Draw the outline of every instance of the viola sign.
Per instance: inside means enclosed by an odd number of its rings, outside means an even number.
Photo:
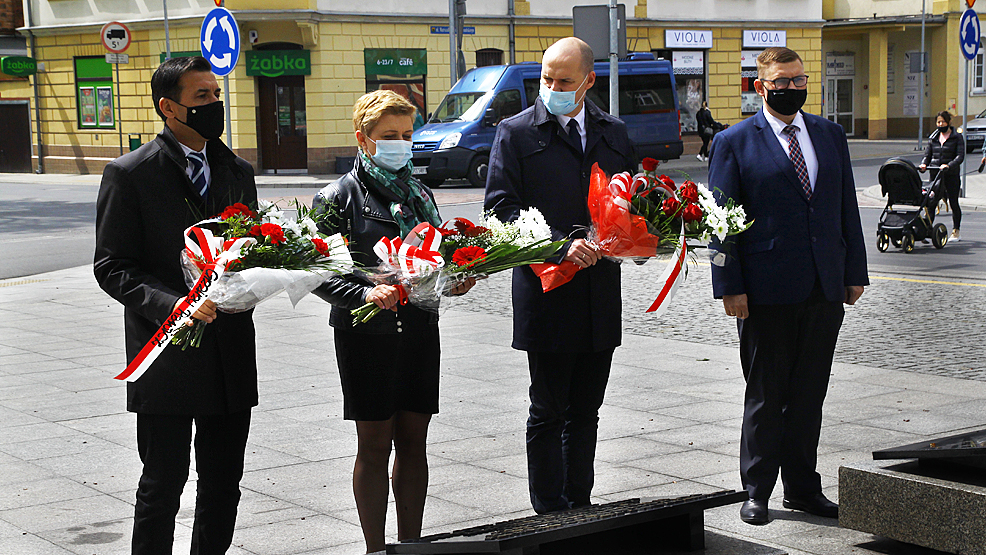
[[[743,30],[743,48],[757,48],[780,47],[786,46],[786,31],[772,30]]]
[[[23,77],[37,73],[37,63],[34,58],[19,56],[8,56],[0,58],[0,72],[10,76]]]
[[[278,77],[284,75],[311,75],[311,52],[307,50],[250,50],[245,52],[246,71],[248,76],[255,76]]]
[[[665,48],[694,48],[707,49],[712,48],[712,31],[690,30],[684,30],[673,29],[665,31]]]

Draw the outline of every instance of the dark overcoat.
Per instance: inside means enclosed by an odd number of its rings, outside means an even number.
[[[842,127],[821,117],[802,113],[818,162],[818,172],[813,194],[808,198],[788,157],[761,110],[755,115],[715,135],[710,154],[709,184],[722,204],[728,197],[741,204],[754,225],[741,234],[727,238],[722,247],[726,254],[724,265],[712,265],[713,288],[716,299],[726,295],[747,294],[749,304],[797,304],[808,298],[817,277],[827,300],[840,303],[845,297],[845,286],[868,285],[865,249],[847,140]]]
[[[636,170],[637,162],[624,124],[586,100],[586,154],[580,157],[577,146],[538,98],[534,105],[513,117],[499,123],[491,153],[484,206],[503,220],[514,220],[522,209],[538,207],[551,229],[554,240],[584,238],[590,224],[587,201],[592,166],[596,162],[607,175]],[[596,352],[614,348],[621,343],[620,267],[617,263],[602,259],[596,265],[576,273],[572,281],[546,293],[542,292],[541,282],[528,266],[516,268],[513,275],[513,347],[522,350],[546,352]]]
[[[186,172],[186,157],[171,129],[167,127],[152,141],[106,165],[97,200],[96,237],[94,272],[100,287],[124,306],[125,339],[128,364],[134,358],[172,311],[178,299],[188,294],[179,257],[184,245],[184,230],[204,218],[217,214],[232,202],[256,203],[257,194],[252,167],[217,140],[208,141],[206,151],[212,175],[207,199],[200,198]],[[232,413],[256,406],[258,398],[255,333],[251,310],[237,314],[221,314],[208,325],[200,348],[168,346],[140,379],[127,384],[127,410],[145,414],[202,415]]]

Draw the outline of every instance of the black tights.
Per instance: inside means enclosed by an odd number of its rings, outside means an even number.
[[[950,180],[946,182],[946,191],[950,209],[952,213],[953,223],[953,229],[957,230],[960,229],[961,211],[959,204],[960,183],[957,179],[953,182]]]
[[[706,157],[708,156],[709,144],[712,136],[703,134],[701,136],[703,144],[700,150],[699,155]]]

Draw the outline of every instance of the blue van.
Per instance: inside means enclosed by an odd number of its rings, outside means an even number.
[[[475,187],[484,187],[489,157],[498,122],[520,112],[533,104],[539,94],[541,65],[532,61],[514,65],[488,66],[471,69],[455,84],[425,125],[414,131],[412,152],[415,175],[430,187],[438,186],[447,179],[467,179]],[[619,63],[620,79],[620,117],[626,124],[638,158],[649,157],[664,160],[679,158],[683,150],[679,124],[679,105],[671,62],[655,59],[651,53],[633,55]],[[603,110],[609,111],[609,63],[595,63],[596,81],[586,96]]]

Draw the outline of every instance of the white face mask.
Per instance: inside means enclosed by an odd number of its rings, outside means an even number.
[[[540,86],[539,95],[549,113],[557,116],[569,114],[577,108],[585,95],[583,94],[582,98],[576,99],[578,88],[574,91],[554,91],[550,89],[542,82]],[[580,83],[579,88],[587,81],[588,76],[587,74],[582,83]]]
[[[411,141],[397,140],[383,140],[375,141],[367,137],[365,137],[376,145],[376,153],[371,156],[372,161],[377,165],[392,172],[396,172],[405,167],[412,157],[411,149],[413,144]]]

